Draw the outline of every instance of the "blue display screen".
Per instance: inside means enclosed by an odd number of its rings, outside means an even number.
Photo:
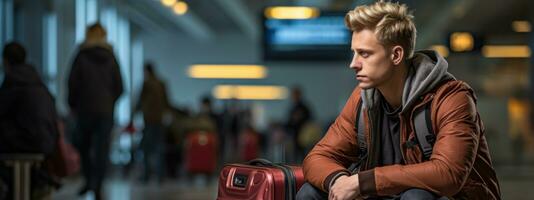
[[[293,44],[304,45],[346,45],[350,38],[349,32],[343,23],[344,18],[341,16],[327,16],[306,20],[282,20],[268,19],[265,23],[268,32],[267,39],[270,44],[277,45],[289,45]]]
[[[350,54],[349,44],[350,46],[351,32],[344,26],[344,13],[321,13],[320,17],[309,19],[264,19],[263,23],[264,27],[263,39],[264,47],[264,58],[267,60],[343,60],[349,58]]]

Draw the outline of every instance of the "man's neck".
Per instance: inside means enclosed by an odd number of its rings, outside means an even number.
[[[398,66],[397,71],[395,71],[393,76],[385,85],[378,87],[378,89],[389,105],[395,109],[399,108],[401,106],[402,102],[402,98],[404,86],[407,77],[408,71],[408,67],[406,62],[402,62],[401,66]]]

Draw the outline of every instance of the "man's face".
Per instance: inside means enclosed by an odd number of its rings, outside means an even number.
[[[359,86],[364,89],[375,88],[382,86],[390,79],[394,73],[394,66],[390,54],[378,40],[372,30],[365,29],[358,32],[354,31],[352,35],[351,49],[354,55],[351,63],[350,64],[350,68],[355,70],[356,78],[359,82]]]

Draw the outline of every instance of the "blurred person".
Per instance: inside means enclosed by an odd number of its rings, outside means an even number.
[[[208,132],[213,134],[217,134],[218,129],[217,124],[218,116],[212,111],[211,104],[211,100],[207,97],[202,97],[200,100],[200,105],[199,112],[195,115],[188,119],[186,125],[186,134],[194,132],[203,131]]]
[[[293,87],[291,93],[292,106],[291,107],[288,116],[289,118],[287,122],[287,132],[290,136],[292,142],[293,148],[293,155],[292,162],[297,163],[301,163],[305,153],[305,147],[298,142],[299,134],[301,130],[305,123],[312,119],[311,112],[307,104],[303,101],[302,94],[302,90],[298,87]]]
[[[188,111],[180,108],[170,107],[172,115],[172,121],[167,129],[165,150],[165,162],[167,175],[171,178],[177,178],[179,166],[182,162],[182,151],[184,144],[185,128],[185,124],[187,120],[190,116]]]
[[[120,69],[113,51],[112,47],[106,40],[106,31],[99,23],[89,26],[86,32],[86,37],[84,42],[80,46],[72,66],[68,82],[68,103],[72,113],[77,119],[78,132],[81,136],[81,142],[79,146],[82,160],[82,173],[85,180],[85,184],[80,190],[78,194],[82,195],[89,191],[94,191],[96,199],[102,199],[101,189],[107,169],[111,135],[111,132],[114,125],[114,112],[115,104],[117,100],[123,92],[123,87]]]
[[[241,161],[247,162],[248,161],[255,159],[260,155],[261,145],[261,138],[259,133],[255,131],[252,127],[248,127],[243,129],[242,133],[240,134],[239,143],[238,149],[240,149],[239,153],[240,155]]]
[[[238,133],[240,133],[241,121],[239,103],[239,99],[231,99],[226,102],[225,107],[221,115],[221,134],[224,139],[221,144],[221,152],[222,158],[223,163],[227,162],[231,162],[238,161],[238,157],[235,153],[235,148],[238,144]]]
[[[321,127],[318,123],[312,121],[308,121],[310,122],[305,123],[301,129],[299,133],[298,140],[298,142],[301,148],[303,148],[305,154],[307,154],[313,147],[322,137],[322,135],[323,131]]]
[[[201,99],[200,115],[204,115],[209,117],[210,118],[216,123],[219,121],[219,117],[214,111],[212,107],[212,101],[210,97],[208,96],[206,96]]]
[[[204,96],[201,100],[201,104],[200,115],[206,116],[210,118],[213,123],[215,127],[215,131],[213,131],[217,134],[218,142],[218,153],[220,158],[222,158],[224,154],[225,138],[226,140],[225,135],[222,130],[223,128],[223,120],[221,119],[222,115],[219,114],[214,111],[212,104],[212,99],[208,96]],[[223,160],[224,159],[220,159],[219,160],[222,164]]]
[[[269,154],[273,157],[269,160],[271,160],[275,163],[285,163],[286,161],[285,155],[286,147],[285,143],[286,139],[286,135],[283,123],[279,122],[272,122],[269,126],[269,130],[268,135],[270,136],[268,145],[269,151],[268,149]]]
[[[163,177],[163,156],[165,148],[165,134],[163,120],[164,115],[169,109],[168,99],[165,85],[155,74],[153,65],[150,63],[146,63],[144,69],[144,81],[139,101],[137,105],[136,111],[140,111],[143,113],[144,125],[143,136],[140,144],[144,157],[144,173],[142,179],[145,183],[149,181],[151,175],[155,174],[158,181],[161,181]]]
[[[188,177],[190,178],[194,175],[201,174],[211,175],[215,172],[219,159],[218,158],[219,144],[217,130],[216,120],[211,109],[211,100],[207,97],[200,98],[200,109],[197,115],[191,118],[186,121],[186,132],[184,144],[184,168]]]
[[[530,109],[529,101],[523,98],[519,97],[513,97],[508,99],[508,134],[511,140],[511,144],[512,160],[515,165],[521,165],[522,163],[524,154],[528,151],[527,149],[528,145],[532,140],[532,136],[530,133],[530,127],[528,113]]]
[[[44,84],[34,67],[26,63],[26,52],[23,46],[15,42],[11,42],[4,47],[2,55],[3,57],[3,64],[6,76],[4,81],[0,89],[0,154],[32,153],[42,154],[47,158],[54,152],[59,134],[57,123],[58,119],[55,106],[54,99],[47,88]],[[46,173],[44,170],[39,169],[32,174],[32,194],[37,189],[48,186],[49,178],[36,175]],[[12,188],[13,179],[12,168],[4,166],[0,161],[0,177],[8,186]],[[8,198],[12,198],[11,194],[7,194]],[[13,192],[13,188],[8,190]]]
[[[351,48],[354,54],[350,67],[354,71],[358,84],[352,93],[341,113],[322,139],[311,151],[304,160],[303,166],[306,182],[297,194],[297,199],[420,199],[500,199],[500,191],[498,181],[491,160],[483,126],[476,107],[476,98],[473,90],[464,82],[456,80],[447,70],[448,65],[445,59],[434,51],[419,51],[414,53],[416,30],[412,16],[409,12],[407,6],[389,2],[380,1],[369,5],[358,6],[345,16],[346,26],[352,31],[352,39]],[[420,109],[427,110],[425,127],[416,127],[413,119],[415,111]],[[418,140],[415,131],[426,127],[429,133],[424,140]],[[434,145],[429,149],[420,147],[429,143]]]

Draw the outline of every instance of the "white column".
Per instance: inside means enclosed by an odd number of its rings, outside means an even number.
[[[117,51],[118,51],[117,55],[120,63],[123,85],[124,85],[124,91],[122,96],[118,101],[116,110],[117,115],[116,118],[119,125],[123,125],[127,124],[130,120],[131,108],[131,101],[130,97],[131,87],[130,81],[131,77],[130,52],[130,27],[129,22],[126,18],[122,16],[118,16],[118,24],[116,46]]]
[[[76,18],[75,27],[75,44],[78,44],[82,42],[85,36],[86,22],[86,0],[76,0],[75,5],[75,20]]]
[[[45,83],[48,87],[53,96],[57,96],[58,92],[57,84],[58,58],[58,52],[57,27],[57,13],[49,13],[44,16],[43,21],[43,58],[44,60],[43,65],[44,69],[43,72],[43,76]]]
[[[87,0],[86,3],[86,25],[90,25],[95,23],[98,22],[98,7],[97,0]]]
[[[3,22],[4,16],[3,18],[4,12],[4,2],[2,1],[0,1],[0,48],[3,48],[4,44],[4,36],[3,38],[4,33],[3,33],[6,28],[5,27],[4,20]],[[0,68],[0,86],[3,82],[4,78],[4,70],[1,66]]]
[[[14,19],[14,15],[13,0],[6,0],[4,1],[5,21],[6,28],[5,37],[5,41],[12,41],[14,37],[13,35],[14,25],[13,21]]]

